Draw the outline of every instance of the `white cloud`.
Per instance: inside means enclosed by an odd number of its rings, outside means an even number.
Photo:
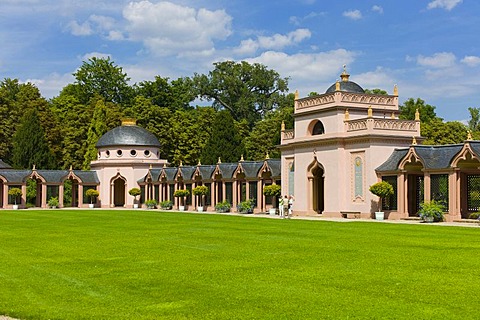
[[[81,59],[83,61],[85,61],[89,59],[94,57],[97,58],[104,59],[113,57],[111,55],[111,54],[102,53],[98,52],[90,52],[92,53],[88,53],[82,56]]]
[[[446,9],[448,11],[452,10],[454,7],[461,3],[462,3],[463,0],[435,0],[433,1],[432,1],[428,4],[427,9],[431,9],[440,8]]]
[[[127,29],[130,40],[140,41],[153,53],[160,55],[176,54],[181,52],[188,55],[197,52],[214,52],[214,40],[224,40],[232,33],[231,28],[231,22],[232,18],[223,10],[212,11],[205,9],[197,9],[179,5],[169,2],[163,2],[153,3],[149,1],[142,1],[138,2],[131,2],[123,9],[123,15],[128,24]]]
[[[290,23],[297,26],[304,22],[305,21],[316,18],[321,17],[326,15],[326,13],[324,12],[310,12],[310,13],[302,17],[295,16],[291,16],[289,19],[289,23]]]
[[[436,68],[444,68],[451,67],[455,65],[456,58],[454,54],[449,52],[443,52],[439,53],[436,53],[432,56],[423,56],[421,55],[417,56],[416,60],[417,64],[422,66]],[[409,58],[410,57],[407,57],[407,62]]]
[[[68,84],[74,81],[73,75],[70,73],[64,74],[62,75],[57,73],[53,73],[48,75],[41,79],[28,79],[24,82],[29,82],[35,85],[41,92],[44,97],[48,98],[52,98],[59,95],[59,88],[64,88]]]
[[[290,82],[289,87],[293,90],[300,88],[306,91],[299,93],[303,96],[307,95],[310,91],[324,92],[330,85],[334,83],[339,76],[341,72],[343,64],[351,64],[354,60],[357,53],[343,49],[332,50],[332,51],[309,54],[302,53],[290,55],[283,52],[269,51],[263,53],[259,56],[251,59],[246,60],[251,63],[260,63],[265,65],[269,68],[276,70],[281,75],[290,77]]]
[[[476,56],[466,56],[460,61],[470,67],[475,67],[479,65],[480,65],[480,57]]]
[[[67,27],[69,29],[73,35],[78,36],[88,36],[93,34],[93,31],[91,27],[89,22],[87,21],[82,24],[80,24],[76,21],[75,20],[70,22],[69,23]]]
[[[358,10],[349,10],[351,11],[347,11],[343,12],[343,16],[349,18],[353,20],[358,20],[362,18],[362,13]]]
[[[297,44],[311,37],[311,32],[307,29],[298,29],[291,32],[286,35],[276,34],[272,36],[268,37],[264,36],[258,36],[257,40],[249,39],[241,41],[241,45],[233,50],[237,54],[252,54],[261,49],[271,50],[272,49],[279,50],[291,45]]]
[[[372,11],[376,12],[380,14],[383,14],[383,9],[382,7],[377,5],[373,5],[372,7]]]

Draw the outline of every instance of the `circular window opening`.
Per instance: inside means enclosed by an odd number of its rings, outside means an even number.
[[[110,151],[107,150],[105,153],[107,158],[110,156]]]
[[[150,151],[149,150],[145,150],[144,153],[145,156],[148,157],[150,156]]]
[[[122,156],[122,150],[117,150],[117,156]]]
[[[137,153],[136,150],[131,150],[130,153],[131,156],[136,156]]]

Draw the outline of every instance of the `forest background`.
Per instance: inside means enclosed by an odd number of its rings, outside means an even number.
[[[161,145],[161,156],[173,165],[215,164],[220,157],[222,162],[237,162],[243,154],[245,160],[263,160],[267,154],[272,158],[279,158],[280,130],[283,121],[287,129],[293,128],[294,94],[289,92],[288,79],[263,65],[229,61],[215,63],[209,74],[199,74],[174,80],[158,76],[152,81],[145,81],[131,85],[127,74],[109,58],[91,58],[82,64],[74,74],[75,81],[62,89],[58,96],[48,100],[43,97],[37,87],[30,83],[20,83],[18,79],[7,78],[0,82],[0,158],[18,169],[32,168],[34,164],[37,169],[89,169],[91,161],[97,159],[96,142],[104,133],[120,125],[123,118],[135,118],[138,125],[152,132],[158,139]],[[467,137],[467,130],[471,131],[474,138],[480,138],[480,108],[469,107],[470,119],[467,125],[457,121],[446,122],[435,114],[435,108],[419,98],[409,98],[400,107],[399,118],[414,120],[417,108],[420,113],[423,144],[447,144],[463,142]],[[365,89],[368,93],[387,94],[383,89]],[[193,105],[203,100],[207,106]],[[310,96],[319,94],[311,91]]]

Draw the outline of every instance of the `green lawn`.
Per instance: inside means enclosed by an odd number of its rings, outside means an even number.
[[[348,223],[250,218],[246,217],[149,211],[71,210],[1,210],[0,215],[0,313],[23,319],[330,319],[387,319],[458,319],[479,318],[479,294],[480,228],[443,227],[428,225],[409,225],[357,222]]]

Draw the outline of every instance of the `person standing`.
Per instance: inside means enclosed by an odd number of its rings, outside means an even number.
[[[293,213],[293,207],[294,199],[293,195],[290,195],[288,199],[288,219],[290,219],[292,217]]]
[[[285,215],[284,204],[284,198],[280,197],[278,201],[279,214],[280,218],[282,218],[283,219]]]

